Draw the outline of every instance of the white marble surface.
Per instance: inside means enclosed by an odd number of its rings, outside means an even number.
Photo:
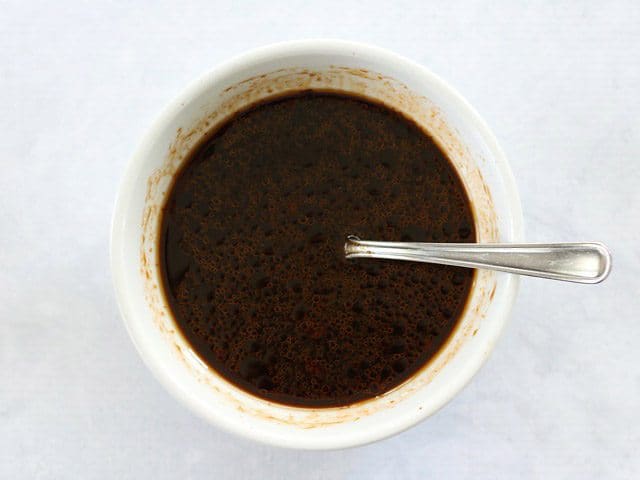
[[[311,479],[456,478],[497,479],[564,478],[638,478],[640,467],[640,283],[638,279],[640,216],[640,6],[634,1],[437,2],[448,6],[433,8],[421,1],[321,2],[172,2],[0,2],[0,478],[302,478]],[[581,286],[524,278],[511,323],[486,366],[454,401],[425,423],[392,439],[362,448],[332,452],[299,452],[272,448],[236,438],[205,424],[172,399],[148,373],[128,338],[116,308],[108,267],[108,231],[116,186],[134,146],[161,107],[188,82],[218,62],[253,46],[301,37],[339,37],[379,44],[424,63],[458,88],[489,122],[511,161],[521,193],[529,241],[602,240],[613,249],[614,271],[605,285]]]

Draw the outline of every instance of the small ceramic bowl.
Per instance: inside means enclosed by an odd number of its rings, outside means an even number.
[[[159,284],[158,237],[160,215],[173,175],[202,136],[239,109],[266,97],[303,89],[336,90],[372,98],[403,112],[425,128],[448,154],[459,173],[470,196],[480,242],[515,242],[523,240],[520,203],[510,168],[492,133],[476,111],[454,90],[426,68],[390,52],[370,46],[331,40],[315,40],[279,44],[258,49],[218,66],[184,90],[162,113],[145,135],[128,166],[119,191],[112,223],[111,266],[118,300],[128,331],[142,358],[164,386],[193,411],[219,427],[265,443],[295,448],[320,449],[349,447],[375,441],[404,430],[434,413],[464,387],[490,354],[509,315],[519,282],[515,276],[481,270],[476,274],[469,301],[451,338],[430,362],[402,385],[379,397],[340,408],[296,408],[268,402],[235,387],[200,361],[177,329]]]

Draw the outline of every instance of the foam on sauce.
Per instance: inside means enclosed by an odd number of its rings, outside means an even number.
[[[175,180],[162,216],[161,261],[164,289],[177,325],[202,360],[234,384],[259,397],[289,405],[327,407],[346,405],[382,394],[410,378],[440,349],[454,328],[468,298],[474,271],[446,266],[376,260],[345,260],[343,244],[350,233],[366,239],[447,242],[473,242],[476,236],[472,214],[463,184],[444,153],[416,124],[388,108],[357,97],[319,92],[303,92],[257,104],[230,119],[194,150]]]

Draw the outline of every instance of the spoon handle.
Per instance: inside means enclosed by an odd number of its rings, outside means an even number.
[[[351,235],[345,244],[345,254],[347,258],[376,258],[422,262],[476,268],[483,268],[511,273],[579,283],[599,283],[607,277],[611,268],[611,256],[607,248],[602,243],[513,244],[436,243],[365,241]]]

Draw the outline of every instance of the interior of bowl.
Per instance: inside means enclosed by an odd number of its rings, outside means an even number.
[[[198,81],[167,109],[143,142],[127,172],[114,218],[114,273],[122,310],[130,333],[142,355],[161,381],[175,394],[201,415],[221,426],[256,439],[287,446],[310,448],[333,448],[369,442],[401,430],[434,412],[463,387],[487,357],[506,319],[517,284],[511,276],[478,270],[467,306],[454,333],[442,350],[419,372],[402,385],[380,397],[341,408],[296,408],[267,402],[238,389],[202,363],[176,328],[159,284],[158,237],[160,215],[173,175],[203,136],[239,109],[268,97],[306,89],[319,89],[353,93],[374,99],[404,113],[426,129],[443,148],[459,172],[471,200],[480,242],[511,241],[519,239],[519,207],[514,191],[510,191],[508,167],[492,136],[474,111],[446,85],[423,68],[381,51],[298,44],[285,50],[263,50],[230,63]]]

